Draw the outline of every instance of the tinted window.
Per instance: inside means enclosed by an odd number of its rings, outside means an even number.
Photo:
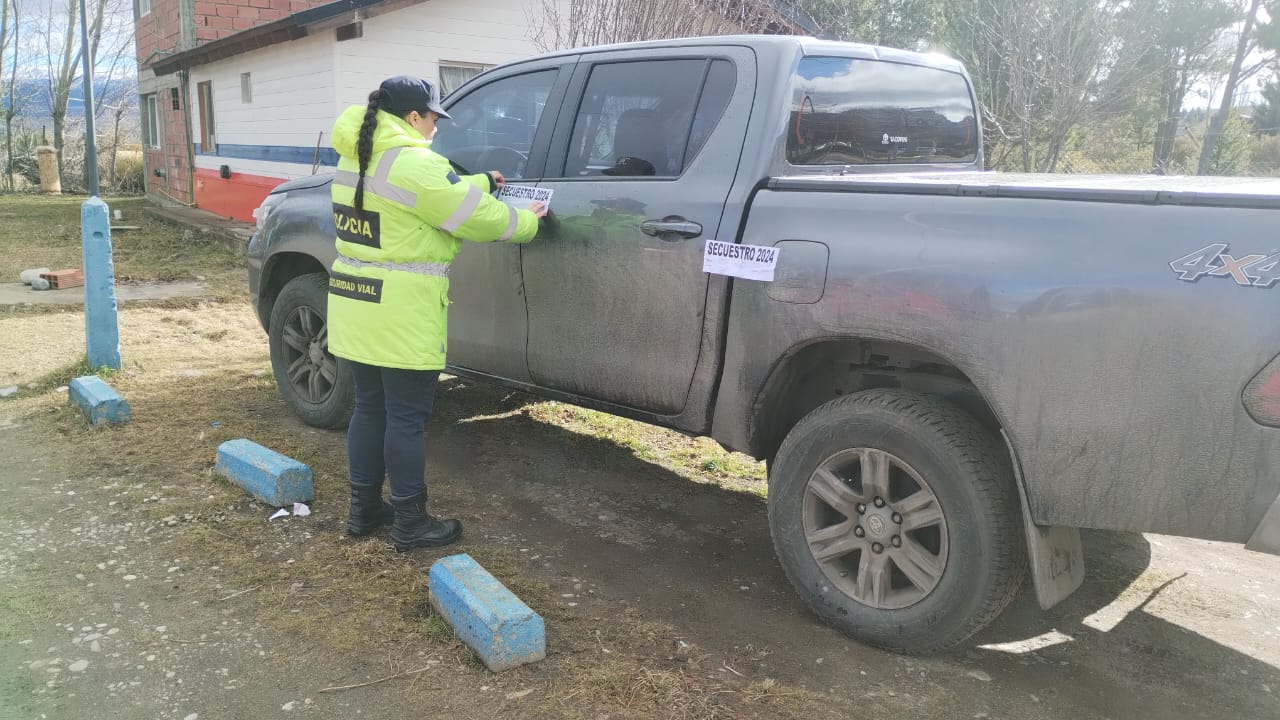
[[[690,59],[604,64],[593,68],[576,117],[564,174],[568,177],[601,176],[678,176],[701,150],[732,95],[736,74],[731,62]]]
[[[796,78],[787,148],[788,161],[796,165],[973,162],[977,156],[977,125],[969,87],[963,76],[945,70],[870,60],[813,57],[802,59]]]
[[[549,95],[558,71],[547,70],[497,80],[479,87],[448,108],[453,119],[441,122],[432,148],[472,172],[499,169],[508,179],[524,178],[525,167]]]
[[[686,154],[685,167],[696,157],[719,121],[732,96],[736,86],[736,71],[734,65],[726,60],[716,60],[711,64],[694,119]]]

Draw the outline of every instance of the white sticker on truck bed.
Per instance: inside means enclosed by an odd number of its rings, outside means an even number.
[[[780,250],[775,247],[770,247],[738,244],[708,239],[704,251],[703,272],[745,279],[771,282],[773,279]]]

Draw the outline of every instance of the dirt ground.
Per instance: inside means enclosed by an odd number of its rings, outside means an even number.
[[[429,480],[435,510],[462,518],[468,531],[460,547],[396,555],[377,539],[353,541],[341,536],[345,510],[343,435],[302,426],[283,405],[270,377],[265,338],[243,296],[179,306],[126,305],[119,319],[126,367],[108,379],[133,405],[134,421],[125,427],[90,431],[66,403],[65,382],[79,372],[84,317],[77,311],[0,313],[0,375],[22,388],[0,408],[0,719],[352,717],[639,718],[1161,718],[1280,719],[1280,559],[1221,544],[1168,537],[1086,533],[1088,579],[1081,591],[1051,611],[1041,613],[1028,589],[993,626],[955,652],[912,659],[862,647],[817,622],[803,607],[772,556],[760,466],[701,440],[456,380],[443,382],[429,438]],[[435,558],[468,551],[547,619],[549,655],[543,662],[498,675],[485,671],[426,604],[425,573]],[[302,460],[317,470],[317,497],[310,517],[267,522],[270,512],[211,474],[217,444],[245,436]]]

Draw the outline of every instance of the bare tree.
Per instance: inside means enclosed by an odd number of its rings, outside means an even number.
[[[65,124],[71,89],[79,66],[75,49],[78,0],[65,0],[61,17],[65,24],[58,26],[59,11],[56,4],[50,6],[50,10],[45,19],[45,32],[43,37],[48,63],[47,90],[59,171],[63,176],[63,153]]]
[[[1259,48],[1258,36],[1255,32],[1258,25],[1259,12],[1263,7],[1263,0],[1248,0],[1244,15],[1233,61],[1225,83],[1220,106],[1212,118],[1200,153],[1197,174],[1209,174],[1213,162],[1214,148],[1223,133],[1235,101],[1238,88],[1243,81],[1275,63],[1275,48],[1271,46],[1263,59],[1250,66],[1245,65],[1247,58]],[[1269,40],[1269,36],[1264,33],[1263,37]],[[1277,21],[1273,18],[1272,25]]]
[[[16,52],[18,31],[17,27],[18,21],[16,3],[9,0],[0,0],[0,70],[3,66],[3,60],[11,40],[11,34],[15,53],[13,64],[13,74],[10,76],[8,94],[9,101],[4,110],[6,117],[6,147],[4,188],[12,190],[14,185],[11,170],[12,145],[9,136],[9,121],[11,117],[13,97],[13,85],[16,81],[17,59]],[[4,79],[0,77],[0,84]]]
[[[14,161],[12,135],[13,120],[19,108],[16,91],[18,74],[21,19],[17,0],[0,0],[4,10],[0,13],[3,18],[0,22],[0,68],[3,68],[3,59],[7,50],[12,47],[12,58],[9,77],[5,90],[5,100],[3,112],[5,127],[5,147],[4,188],[11,191],[16,189],[13,167]]]
[[[106,121],[100,125],[110,127],[109,134],[100,145],[100,151],[105,155],[107,187],[117,190],[117,169],[121,142],[134,140],[137,127],[131,127],[126,121],[136,117],[137,107],[137,85],[136,77],[130,82],[121,80],[111,84],[99,99],[97,105],[98,116]]]
[[[716,35],[763,32],[782,19],[774,4],[768,0],[532,0],[533,41],[542,51],[643,40],[672,38],[694,35]]]
[[[908,49],[926,49],[941,28],[946,0],[799,0],[796,4],[811,16],[827,35],[840,39]]]
[[[1219,40],[1234,17],[1233,0],[1147,0],[1151,10],[1150,33],[1141,40],[1154,46],[1156,62],[1152,72],[1155,82],[1154,92],[1158,104],[1151,171],[1159,175],[1168,171],[1182,117],[1182,109],[1192,86],[1225,66],[1219,48]]]
[[[1054,172],[1075,130],[1083,125],[1115,117],[1129,108],[1132,85],[1143,77],[1144,65],[1132,61],[1133,52],[1124,20],[1127,0],[965,0],[950,7],[951,46],[965,61],[977,83],[991,153],[987,159],[993,167],[1015,167],[1024,171]]]
[[[47,62],[46,91],[54,137],[54,144],[58,151],[59,170],[65,186],[71,179],[66,174],[63,149],[66,142],[67,114],[73,89],[80,78],[81,56],[81,39],[78,32],[80,3],[85,1],[88,14],[88,47],[90,66],[97,71],[104,40],[114,49],[126,41],[131,42],[131,13],[123,0],[53,0],[42,20],[40,31],[43,53]]]
[[[107,186],[114,189],[117,183],[116,170],[120,144],[126,128],[125,119],[137,113],[137,73],[130,61],[134,50],[132,43],[117,43],[112,47],[102,46],[98,63],[98,73],[95,77],[95,118],[99,128],[110,127],[110,136],[99,142],[100,165],[105,161]]]

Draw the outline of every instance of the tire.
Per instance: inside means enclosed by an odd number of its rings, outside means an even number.
[[[335,357],[329,353],[327,343],[327,308],[328,276],[324,272],[298,276],[285,285],[273,305],[269,325],[269,342],[273,373],[282,397],[299,418],[308,425],[327,429],[342,428],[348,424],[354,403],[354,381],[347,361]]]
[[[790,581],[812,610],[826,622],[864,644],[908,654],[929,654],[960,644],[997,617],[1018,592],[1027,564],[1020,509],[1010,463],[998,439],[962,410],[940,399],[896,390],[872,390],[830,401],[801,420],[786,437],[769,473],[769,521],[776,553]]]

